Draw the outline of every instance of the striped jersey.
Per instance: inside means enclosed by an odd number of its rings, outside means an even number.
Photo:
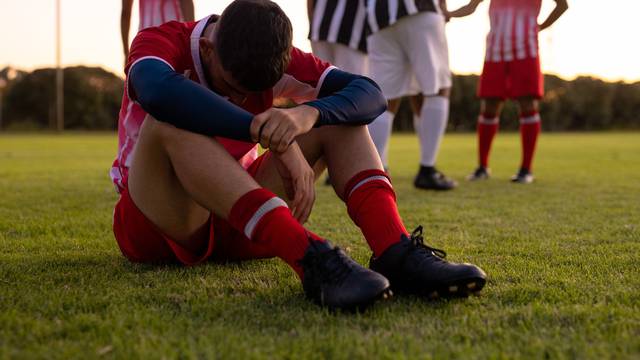
[[[139,0],[139,15],[140,21],[139,26],[139,30],[154,26],[158,26],[169,21],[184,21],[182,13],[180,0]]]
[[[489,11],[490,21],[490,31],[487,37],[486,44],[486,52],[485,61],[492,62],[511,61],[517,59],[535,58],[538,57],[538,25],[537,20],[541,6],[541,0],[491,0]]]
[[[432,12],[441,13],[437,0],[367,0],[367,5],[368,21],[372,32],[376,32],[392,25],[403,17],[416,14],[420,12]]]
[[[313,9],[313,13],[311,21],[309,39],[313,41],[325,41],[331,43],[338,43],[366,53],[366,38],[370,31],[366,19],[366,13],[365,0],[314,0]]]

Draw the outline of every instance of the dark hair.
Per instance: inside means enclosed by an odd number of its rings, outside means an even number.
[[[292,44],[292,26],[289,19],[278,5],[271,1],[265,0],[235,0],[224,11],[217,23],[216,48],[221,64],[241,86],[250,91],[261,91],[273,87],[283,75],[289,63]]]

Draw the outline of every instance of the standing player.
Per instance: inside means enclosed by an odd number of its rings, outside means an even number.
[[[365,0],[307,0],[310,28],[309,39],[311,43],[313,54],[317,57],[336,66],[342,70],[353,74],[366,75],[367,70],[366,39],[369,31],[366,18]]]
[[[533,182],[532,163],[537,140],[540,130],[539,101],[543,95],[543,76],[541,72],[538,44],[538,32],[551,26],[568,8],[567,0],[556,0],[556,7],[542,24],[538,25],[537,19],[541,8],[541,0],[491,0],[489,12],[491,27],[487,39],[485,61],[478,89],[478,96],[482,99],[481,110],[477,125],[479,160],[479,166],[467,179],[472,181],[490,178],[488,160],[492,142],[498,130],[500,113],[505,99],[513,99],[518,102],[520,115],[520,129],[522,148],[522,157],[519,171],[511,178],[511,182],[527,184]],[[452,17],[468,15],[475,10],[474,1],[469,4],[473,6],[448,14]]]
[[[196,23],[171,22],[141,31],[133,42],[126,68],[127,80],[119,122],[119,151],[110,173],[121,195],[114,212],[114,234],[123,254],[134,262],[179,262],[190,266],[210,259],[233,260],[279,257],[299,275],[306,296],[330,308],[361,308],[387,293],[389,286],[424,296],[448,296],[480,291],[485,283],[485,273],[475,265],[445,262],[443,252],[424,245],[420,228],[409,235],[400,219],[391,182],[383,170],[365,125],[384,111],[385,101],[376,83],[365,77],[344,72],[291,46],[292,32],[290,21],[275,3],[265,0],[235,0],[220,17],[212,15]],[[351,260],[345,253],[303,227],[315,201],[313,165],[322,158],[327,164],[335,191],[346,204],[349,215],[360,228],[373,253],[369,271]],[[257,144],[269,150],[245,168],[237,162]],[[291,98],[301,105],[286,109],[271,108],[274,97]]]
[[[139,31],[146,28],[154,26],[158,26],[169,21],[194,21],[194,9],[193,0],[139,0]],[[129,32],[132,12],[133,0],[122,0],[121,21],[121,35],[124,54],[126,59],[129,53]]]
[[[385,166],[387,165],[387,149],[393,120],[402,96],[411,95],[411,105],[421,148],[419,172],[415,178],[414,185],[421,189],[450,190],[456,186],[456,182],[446,177],[435,168],[437,154],[447,125],[449,112],[449,96],[452,81],[448,58],[448,47],[445,32],[445,20],[438,0],[367,0],[368,20],[373,34],[368,39],[371,77],[380,85],[389,105],[387,110],[368,127]]]

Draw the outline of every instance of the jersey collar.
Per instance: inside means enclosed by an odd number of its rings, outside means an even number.
[[[210,15],[198,21],[198,22],[192,32],[190,38],[191,55],[195,70],[198,77],[199,83],[205,86],[205,87],[209,87],[205,77],[201,59],[200,54],[199,40],[203,33],[205,28],[209,24],[211,19],[213,15]]]

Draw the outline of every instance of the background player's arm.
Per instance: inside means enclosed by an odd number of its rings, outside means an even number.
[[[188,22],[194,21],[195,17],[193,0],[181,0],[180,3],[184,21],[190,21]]]
[[[539,30],[543,30],[549,27],[568,9],[568,5],[567,0],[556,0],[556,5],[554,9],[543,23],[539,25]]]
[[[133,0],[122,0],[121,18],[120,22],[121,28],[121,34],[123,49],[125,59],[125,63],[128,57],[129,51],[129,34],[131,17]]]
[[[307,11],[309,23],[311,24],[313,14],[314,4],[315,0],[307,0]]]
[[[468,4],[461,7],[455,10],[451,11],[446,10],[446,7],[441,6],[447,18],[462,17],[470,15],[474,13],[478,6],[483,0],[471,0]]]

